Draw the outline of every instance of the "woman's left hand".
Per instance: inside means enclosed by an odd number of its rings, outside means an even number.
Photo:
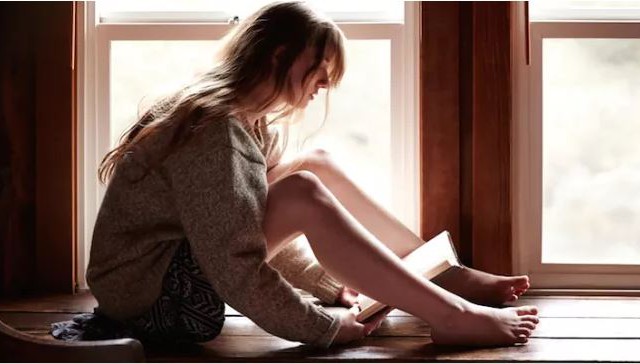
[[[345,307],[349,308],[357,304],[358,304],[358,297],[359,293],[356,291],[346,286],[343,286],[339,294],[336,302]]]

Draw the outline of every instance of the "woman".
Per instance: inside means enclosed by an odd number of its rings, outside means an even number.
[[[528,287],[528,277],[499,277],[468,269],[439,283],[441,287],[404,269],[399,258],[424,243],[365,195],[321,152],[314,152],[287,163],[278,163],[279,152],[273,148],[277,140],[268,128],[269,120],[284,120],[306,107],[320,88],[336,87],[344,72],[343,36],[335,24],[297,2],[268,4],[239,25],[226,37],[219,63],[198,80],[150,109],[126,134],[122,143],[105,157],[100,169],[102,181],[110,180],[95,226],[87,279],[102,314],[131,326],[139,338],[150,341],[206,341],[217,336],[224,322],[224,301],[267,331],[282,338],[325,347],[362,338],[378,326],[384,317],[382,313],[366,324],[355,322],[355,308],[335,315],[302,299],[268,262],[288,247],[294,238],[304,232],[323,269],[347,287],[341,286],[342,302],[350,303],[349,294],[357,291],[417,316],[431,324],[433,341],[444,344],[505,345],[525,342],[538,321],[535,307],[497,309],[478,304],[499,304],[518,298]],[[329,278],[316,279],[336,288],[337,284]]]

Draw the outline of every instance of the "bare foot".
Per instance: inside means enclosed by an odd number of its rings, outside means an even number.
[[[539,321],[537,314],[537,308],[533,306],[513,307],[499,309],[471,304],[462,312],[451,315],[448,320],[441,324],[432,326],[431,335],[434,343],[442,345],[488,346],[501,346],[527,343],[529,337]]]
[[[451,292],[466,299],[471,302],[482,305],[496,306],[517,300],[530,286],[529,280],[528,276],[499,276],[466,267],[458,269],[452,269],[433,279],[434,283]]]

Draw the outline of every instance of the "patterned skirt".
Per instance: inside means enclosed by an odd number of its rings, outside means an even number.
[[[143,341],[162,342],[202,342],[211,340],[220,334],[225,318],[225,304],[207,281],[198,265],[191,255],[188,241],[183,241],[174,256],[163,281],[162,294],[148,312],[136,318],[131,321],[135,335]]]
[[[225,304],[207,281],[197,263],[193,258],[187,241],[183,241],[177,250],[164,277],[161,295],[147,313],[129,320],[123,324],[110,320],[99,313],[85,314],[74,317],[72,321],[61,322],[52,324],[52,335],[58,339],[70,341],[81,340],[96,340],[134,337],[146,344],[156,345],[175,344],[185,344],[208,341],[218,336],[223,326],[225,318]]]

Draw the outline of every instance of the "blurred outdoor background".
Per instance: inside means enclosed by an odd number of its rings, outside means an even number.
[[[543,263],[639,264],[640,260],[640,39],[543,39]]]

